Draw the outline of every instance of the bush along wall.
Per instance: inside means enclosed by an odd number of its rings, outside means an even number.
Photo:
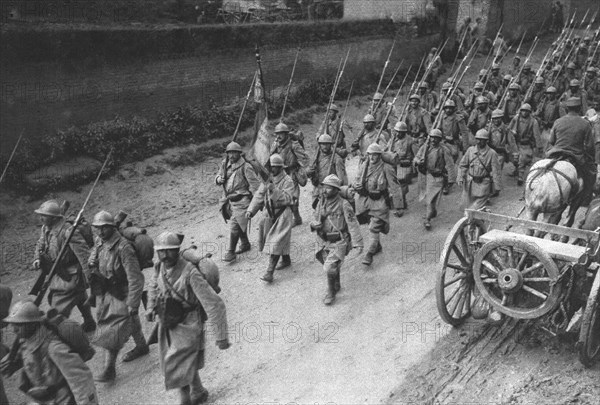
[[[252,48],[256,45],[263,46],[287,46],[296,44],[374,36],[392,36],[402,31],[402,27],[388,19],[384,20],[293,22],[266,24],[210,25],[186,27],[151,28],[87,29],[18,30],[4,29],[0,38],[0,44],[3,55],[3,64],[7,66],[28,63],[50,62],[69,63],[94,60],[98,63],[112,63],[119,64],[142,60],[149,60],[167,54],[194,55],[227,50]]]

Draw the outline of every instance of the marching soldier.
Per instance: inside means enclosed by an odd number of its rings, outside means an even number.
[[[519,55],[515,55],[512,62],[512,66],[509,68],[508,73],[509,74],[513,77],[517,77],[518,76],[520,71],[521,71],[521,67],[520,62],[521,64],[521,58]]]
[[[546,89],[544,88],[545,82],[544,77],[539,76],[534,79],[534,86],[531,95],[528,100],[524,101],[531,105],[533,110],[537,110],[540,105],[543,101],[544,97],[546,93]]]
[[[353,189],[357,192],[356,201],[356,212],[360,225],[369,222],[369,229],[371,237],[371,242],[362,262],[366,265],[372,265],[373,256],[382,251],[380,240],[380,233],[389,234],[390,224],[389,216],[390,210],[400,205],[400,201],[394,201],[394,197],[390,194],[389,189],[397,181],[394,170],[386,170],[386,163],[382,160],[383,148],[377,144],[371,144],[367,150],[368,158],[361,163],[353,185]]]
[[[248,221],[245,214],[252,198],[261,183],[253,167],[242,158],[242,148],[237,142],[232,142],[227,145],[226,152],[227,158],[223,161],[214,183],[223,187],[224,192],[220,202],[222,208],[221,209],[225,219],[229,221],[230,235],[229,246],[223,258],[224,262],[231,262],[235,260],[237,254],[241,254],[250,250],[251,248],[247,233]],[[239,240],[240,244],[239,250],[235,251]]]
[[[323,181],[323,195],[319,200],[315,210],[315,221],[310,224],[311,231],[316,231],[318,248],[315,256],[323,266],[327,276],[327,292],[323,300],[325,305],[330,305],[334,303],[337,292],[341,289],[340,278],[341,267],[346,256],[352,248],[358,249],[360,255],[363,250],[363,241],[359,226],[352,205],[345,199],[340,196],[342,181],[334,174],[330,174]]]
[[[500,100],[510,84],[512,80],[512,76],[507,74],[503,78],[501,82],[495,95],[498,100]]]
[[[529,87],[532,83],[533,81],[534,75],[531,69],[531,65],[530,64],[526,64],[523,68],[523,69],[520,76],[519,76],[517,81],[520,86],[521,89],[526,92]]]
[[[43,314],[33,302],[24,301],[14,304],[10,317],[4,318],[4,322],[11,324],[16,336],[20,341],[19,353],[15,362],[10,363],[7,355],[1,364],[2,374],[9,376],[19,369],[23,369],[20,381],[19,388],[39,404],[79,404],[94,405],[99,403],[92,373],[78,353],[74,351],[46,326]]]
[[[275,154],[270,157],[270,170],[273,177],[272,181],[267,184],[263,182],[254,196],[247,210],[246,216],[249,220],[262,208],[266,208],[259,225],[259,247],[261,252],[266,247],[270,256],[267,272],[260,278],[270,284],[273,280],[274,270],[280,270],[291,266],[290,250],[292,227],[294,226],[292,210],[294,190],[294,182],[283,169],[284,161],[281,155]],[[282,256],[282,262],[277,266],[278,260]]]
[[[559,100],[566,111],[566,101],[571,98],[575,97],[580,99],[580,101],[583,111],[587,111],[588,107],[587,100],[587,92],[580,87],[581,85],[580,80],[574,79],[569,82],[569,89],[563,94]]]
[[[566,69],[566,72],[562,80],[563,82],[563,88],[567,90],[570,86],[571,82],[572,81],[576,79],[578,80],[580,76],[579,76],[577,72],[576,73],[577,68],[576,64],[572,62],[568,62]]]
[[[148,306],[146,317],[148,321],[154,321],[157,314],[159,319],[158,330],[159,362],[164,377],[166,390],[179,389],[182,404],[200,404],[206,402],[209,394],[202,384],[198,371],[204,367],[205,351],[205,339],[204,324],[210,319],[212,326],[211,331],[216,337],[216,344],[222,351],[230,347],[225,304],[215,290],[215,286],[211,282],[195,265],[183,258],[180,254],[181,239],[173,232],[164,232],[156,238],[155,249],[160,260],[155,266],[148,290]]]
[[[468,208],[477,210],[485,207],[489,199],[500,192],[500,183],[499,179],[501,175],[497,153],[488,146],[489,134],[486,129],[479,129],[476,134],[477,145],[469,147],[459,164],[457,180],[457,184],[463,188],[463,198]]]
[[[462,115],[465,109],[463,99],[459,95],[455,93],[449,98],[447,96],[452,88],[452,84],[445,82],[442,86],[438,100],[439,100],[438,104],[433,113],[433,115],[436,115],[445,107],[440,103],[450,100],[454,102],[457,113]]]
[[[584,89],[587,93],[589,104],[591,105],[593,101],[600,100],[600,81],[597,76],[595,67],[589,66],[586,71],[586,75],[584,79]]]
[[[388,130],[389,118],[383,122],[385,118],[387,112],[387,108],[390,108],[390,103],[385,102],[384,95],[378,92],[373,96],[374,104],[374,111],[369,113],[374,116],[375,122],[375,128],[378,129],[383,128],[383,131],[389,136]],[[395,107],[391,105],[392,109],[392,114],[391,112],[390,117],[396,117]]]
[[[499,164],[499,175],[497,180],[498,190],[495,191],[493,196],[497,195],[499,190],[503,189],[503,183],[502,174],[505,162],[510,162],[512,157],[518,150],[513,134],[509,132],[503,121],[503,110],[497,109],[492,112],[492,120],[489,131],[489,140],[488,145],[495,150],[498,156]],[[517,163],[515,160],[514,164],[517,169]]]
[[[549,158],[566,158],[573,163],[577,170],[583,181],[583,187],[581,199],[582,206],[587,206],[591,199],[596,177],[597,169],[595,159],[595,141],[591,124],[581,117],[581,100],[577,97],[573,97],[567,100],[566,104],[568,111],[567,115],[558,119],[552,127],[549,144],[551,147],[545,155]]]
[[[330,109],[329,121],[326,129],[324,133],[329,134],[333,140],[337,133],[337,143],[335,149],[336,153],[343,159],[347,157],[349,153],[346,146],[346,134],[344,128],[348,129],[350,134],[350,129],[346,121],[342,121],[341,117],[339,114],[339,108],[336,104],[331,104]],[[321,134],[317,134],[317,141]]]
[[[438,78],[440,74],[440,71],[443,66],[440,56],[436,56],[437,48],[433,47],[429,53],[425,62],[425,66],[429,66],[431,63],[432,69],[431,67],[430,73],[426,79],[430,89],[434,89]]]
[[[473,110],[469,118],[468,123],[468,127],[471,132],[472,136],[474,136],[478,130],[486,127],[490,120],[492,111],[489,107],[489,101],[486,97],[482,96],[478,96],[476,100],[477,108]],[[476,141],[472,141],[470,136],[469,144],[474,145]]]
[[[438,127],[441,131],[444,141],[442,146],[447,149],[452,157],[452,162],[449,164],[455,164],[458,160],[460,152],[466,150],[471,143],[469,137],[469,132],[463,117],[455,113],[455,103],[451,100],[447,100],[444,106],[444,111]],[[443,194],[448,194],[450,184],[445,181],[443,189]]]
[[[69,245],[57,268],[56,276],[52,279],[49,289],[48,300],[49,304],[64,316],[69,317],[73,308],[77,306],[82,315],[84,322],[82,327],[87,333],[96,329],[96,323],[92,315],[90,306],[87,302],[88,297],[86,291],[89,275],[88,260],[90,253],[89,247],[77,228],[70,240]],[[40,217],[42,223],[41,234],[36,246],[33,264],[34,269],[49,271],[68,236],[73,230],[73,226],[65,220],[58,203],[53,200],[45,201],[36,212]]]
[[[429,90],[427,83],[423,81],[420,83],[417,91],[421,101],[420,104],[426,111],[430,113],[434,110],[437,105],[438,101],[437,96],[435,92]]]
[[[405,121],[409,133],[413,140],[413,153],[417,152],[419,147],[424,143],[427,135],[432,126],[430,113],[426,109],[420,106],[421,98],[418,94],[414,94],[409,97],[409,106],[407,110]]]
[[[378,135],[379,131],[375,127],[375,117],[368,113],[363,119],[364,128],[357,140],[354,141],[352,145],[352,150],[357,151],[361,158],[366,158],[366,152],[368,147],[373,143],[377,143],[381,145],[386,145],[389,140],[389,136],[387,132],[383,131]]]
[[[531,115],[531,106],[526,103],[521,106],[519,114],[512,119],[509,125],[509,130],[513,135],[518,146],[518,176],[517,185],[522,185],[527,167],[531,165],[534,155],[535,150],[539,156],[543,151],[538,121]]]
[[[97,317],[99,329],[95,337],[94,344],[106,350],[104,369],[100,375],[95,378],[97,382],[109,382],[114,380],[116,376],[116,360],[119,352],[130,337],[130,333],[123,332],[130,330],[136,346],[125,355],[124,361],[130,361],[149,353],[149,349],[143,334],[138,312],[144,285],[144,276],[141,270],[133,245],[118,232],[114,218],[108,211],[100,211],[94,217],[92,226],[97,229],[99,236],[95,246],[96,252],[90,255],[89,267],[93,269],[90,281],[91,287],[99,299],[97,306]]]
[[[504,104],[505,120],[506,123],[510,123],[513,118],[518,114],[520,106],[524,103],[522,101],[522,97],[520,94],[520,86],[516,83],[512,83],[514,84],[509,85],[508,90],[509,92]]]
[[[398,120],[392,132],[393,134],[391,141],[390,151],[395,154],[394,158],[397,163],[396,176],[399,183],[402,194],[402,202],[401,207],[398,207],[394,215],[400,218],[403,214],[403,211],[407,209],[407,205],[406,196],[409,191],[409,184],[411,183],[412,175],[412,163],[414,158],[413,145],[413,139],[407,135],[408,127],[404,122]]]
[[[500,70],[500,66],[498,63],[494,63],[491,69],[491,73],[486,84],[486,90],[491,92],[497,94],[498,90],[502,84],[503,78],[499,75]]]
[[[495,96],[494,93],[484,92],[484,86],[483,82],[478,81],[480,82],[476,82],[465,103],[465,109],[469,114],[475,109],[477,104],[477,100],[482,96],[486,97],[488,100],[488,105],[491,100],[492,104],[495,100]]]
[[[557,88],[557,94],[562,95],[568,87],[569,86],[565,87],[564,78],[564,74],[560,65],[556,65],[552,70],[553,74],[551,77],[550,82],[552,84]]]
[[[431,230],[431,219],[437,217],[437,209],[443,188],[449,179],[454,179],[456,175],[455,167],[452,156],[447,148],[441,146],[442,135],[442,131],[438,129],[432,129],[430,133],[430,138],[431,144],[428,142],[423,145],[414,159],[414,163],[418,166],[419,170],[422,174],[426,174],[426,195],[427,211],[424,224],[426,230]]]
[[[322,182],[329,174],[335,174],[340,180],[342,185],[347,185],[348,181],[345,164],[345,160],[337,154],[334,158],[334,167],[331,169],[331,160],[333,141],[331,136],[327,134],[322,134],[318,140],[319,150],[313,164],[307,172],[307,176],[311,179],[313,186],[313,190],[312,195],[313,199],[312,203],[312,207],[315,208],[322,191]]]
[[[283,123],[279,123],[275,129],[276,139],[271,148],[271,155],[278,154],[283,158],[284,162],[285,172],[289,175],[293,182],[294,186],[292,210],[294,219],[294,226],[301,225],[302,221],[299,211],[300,186],[305,187],[307,180],[305,170],[309,163],[309,159],[303,147],[296,141],[290,138],[288,126]]]
[[[556,97],[556,88],[551,86],[546,89],[546,95],[541,104],[539,104],[535,115],[539,119],[542,131],[541,136],[544,149],[546,148],[550,134],[550,130],[556,120],[566,114]]]

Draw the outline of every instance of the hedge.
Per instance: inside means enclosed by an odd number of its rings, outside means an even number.
[[[405,25],[397,26],[389,18],[384,20],[292,22],[265,24],[249,24],[229,25],[225,24],[159,28],[134,27],[111,29],[83,29],[19,30],[3,29],[0,39],[4,65],[19,65],[23,63],[94,61],[98,63],[123,63],[142,60],[147,60],[168,54],[193,55],[202,55],[210,52],[239,49],[252,49],[255,45],[264,46],[284,46],[329,40],[340,40],[359,37],[378,36],[394,36],[399,29],[406,29]]]

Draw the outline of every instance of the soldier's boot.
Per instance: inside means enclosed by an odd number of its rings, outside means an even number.
[[[203,386],[197,372],[195,372],[194,377],[190,386],[191,405],[197,405],[205,403],[208,399],[209,394],[207,389]]]
[[[327,278],[328,286],[326,295],[323,300],[324,305],[330,305],[334,303],[336,294],[335,286],[336,278],[335,272],[330,270],[327,274]]]
[[[188,385],[184,386],[179,389],[180,397],[180,405],[191,405],[192,403],[190,393],[190,387],[191,386]]]
[[[245,232],[241,232],[240,235],[240,245],[239,249],[235,252],[237,254],[241,254],[251,250],[251,245],[247,235]]]
[[[367,252],[363,258],[362,263],[368,266],[370,266],[372,263],[373,259],[373,255],[371,252]]]
[[[275,269],[276,270],[282,270],[286,268],[291,266],[291,260],[290,255],[283,255],[281,260]]]
[[[84,321],[81,326],[84,332],[88,333],[95,331],[97,326],[91,311],[91,307],[87,299],[84,303],[78,304],[78,308],[82,316]]]
[[[302,224],[302,222],[303,222],[299,212],[299,207],[298,205],[294,205],[291,207],[292,209],[294,220],[294,226],[298,226]]]
[[[222,261],[227,262],[232,262],[236,260],[236,255],[235,251],[239,238],[239,233],[232,231],[230,234],[229,246],[227,251],[222,259]]]
[[[132,336],[134,340],[136,346],[131,350],[125,354],[122,360],[123,362],[127,362],[132,361],[136,359],[145,355],[149,354],[149,348],[143,334],[142,328],[140,320],[139,315],[131,315],[132,321]]]
[[[115,380],[116,376],[116,361],[118,353],[118,350],[107,350],[105,356],[104,369],[101,374],[95,377],[95,381],[100,382],[111,382]]]
[[[336,293],[340,291],[341,289],[341,288],[340,269],[337,269],[335,276],[335,278],[334,289]]]
[[[260,278],[264,281],[271,283],[273,282],[273,275],[275,268],[276,265],[279,258],[279,255],[270,255],[268,267],[266,273]]]

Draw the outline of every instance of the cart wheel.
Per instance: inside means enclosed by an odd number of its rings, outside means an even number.
[[[445,242],[441,257],[441,267],[437,275],[436,292],[436,299],[439,314],[446,323],[457,326],[463,323],[470,314],[471,309],[472,291],[474,286],[472,269],[474,253],[479,236],[485,232],[482,221],[470,221],[466,216],[457,222],[450,232]]]
[[[558,303],[561,290],[561,283],[555,283],[559,276],[559,271],[557,265],[546,252],[539,249],[536,245],[514,238],[509,237],[495,240],[485,244],[481,248],[476,254],[473,269],[475,283],[485,300],[501,313],[517,319],[534,319],[542,316],[554,309]]]
[[[598,270],[588,298],[583,316],[578,345],[579,349],[579,358],[582,364],[587,367],[591,367],[599,357],[600,353],[600,269]]]

